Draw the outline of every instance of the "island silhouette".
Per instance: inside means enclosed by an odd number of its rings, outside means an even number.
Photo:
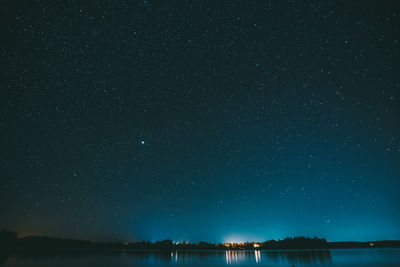
[[[287,250],[310,249],[328,249],[351,248],[396,248],[400,247],[400,240],[389,240],[360,242],[356,241],[330,242],[323,238],[298,236],[300,237],[290,237],[280,240],[270,240],[263,242],[224,243],[213,243],[201,241],[197,243],[185,242],[174,242],[170,239],[153,242],[148,241],[130,242],[94,242],[86,240],[69,239],[65,239],[43,236],[35,236],[19,237],[16,232],[5,230],[0,230],[0,250],[4,252],[35,250],[65,250],[78,249],[101,250],[111,249],[116,250],[140,250],[163,251],[186,250]]]

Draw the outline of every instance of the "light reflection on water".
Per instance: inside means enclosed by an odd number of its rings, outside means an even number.
[[[352,266],[400,266],[400,249],[349,249],[345,250],[312,250],[268,251],[257,250],[253,251],[178,251],[165,253],[130,251],[72,251],[70,252],[62,251],[50,253],[28,252],[4,255],[0,255],[0,266],[9,267],[23,267],[27,266],[34,267],[42,267],[58,266],[62,267],[83,266],[94,266],[98,267],[115,266],[128,266],[132,267],[139,266],[143,267],[156,266],[211,266],[218,267],[230,265],[251,266],[274,266],[278,267],[283,266]]]
[[[233,251],[227,251],[225,252],[226,264],[238,263],[246,261],[252,260],[252,253],[254,256],[255,263],[259,263],[261,260],[261,254],[259,250],[255,250],[254,253],[253,252]]]
[[[256,250],[255,252],[254,250],[255,255],[255,259],[256,263],[260,262],[261,258],[261,254],[260,251]]]
[[[295,265],[302,265],[306,264],[319,265],[332,262],[329,250],[314,250],[292,251],[263,251],[257,250],[253,251],[233,250],[229,250],[227,251],[196,251],[198,252],[190,251],[175,251],[170,254],[171,262],[175,264],[188,264],[191,262],[217,262],[221,263],[221,257],[225,259],[223,263],[226,265],[240,265],[259,264],[263,265],[272,263],[285,265],[290,264],[290,266]]]

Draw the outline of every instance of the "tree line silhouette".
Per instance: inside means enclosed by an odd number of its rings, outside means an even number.
[[[282,240],[271,240],[263,242],[252,242],[229,244],[201,242],[197,243],[183,242],[174,242],[170,240],[166,240],[153,242],[143,241],[130,243],[126,242],[106,243],[99,243],[83,240],[64,239],[40,236],[42,237],[34,236],[19,238],[16,232],[0,230],[0,251],[6,251],[41,250],[85,249],[119,249],[142,250],[168,251],[179,250],[273,250],[296,249],[322,249],[345,248],[365,248],[400,247],[400,241],[379,241],[357,242],[329,242],[325,239],[321,238],[300,237],[286,238]]]

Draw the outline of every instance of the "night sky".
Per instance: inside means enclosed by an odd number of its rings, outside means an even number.
[[[106,241],[159,240],[163,239],[218,242],[227,241],[261,241],[299,235],[324,237],[331,241],[350,240],[400,239],[400,6],[397,1],[165,1],[13,1],[0,3],[1,60],[0,89],[0,228],[17,231],[22,235],[43,235]]]

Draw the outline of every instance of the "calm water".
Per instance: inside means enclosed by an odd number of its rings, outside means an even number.
[[[346,250],[328,250],[288,251],[220,251],[198,252],[182,252],[166,253],[134,252],[130,251],[126,252],[109,251],[97,252],[82,252],[43,254],[34,253],[30,254],[8,255],[3,255],[0,259],[0,265],[7,267],[29,266],[34,267],[45,266],[58,266],[62,267],[77,266],[94,266],[98,267],[113,266],[172,266],[176,265],[187,266],[224,266],[229,265],[252,266],[361,266],[400,266],[400,249],[348,249]]]

